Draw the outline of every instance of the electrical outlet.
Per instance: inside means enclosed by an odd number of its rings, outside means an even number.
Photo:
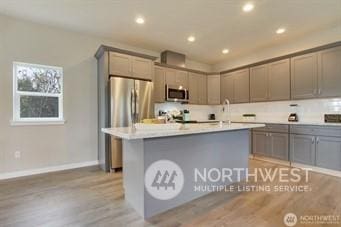
[[[21,157],[21,151],[15,151],[14,155],[15,159],[20,159]]]

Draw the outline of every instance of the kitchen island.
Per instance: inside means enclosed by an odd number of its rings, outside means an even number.
[[[231,169],[248,168],[248,160],[250,148],[250,129],[266,126],[263,124],[239,124],[235,123],[229,124],[210,123],[206,124],[185,124],[180,129],[155,131],[145,130],[136,130],[130,127],[101,129],[104,133],[123,139],[123,178],[125,194],[125,198],[143,218],[148,218],[172,208],[174,208],[213,191],[207,187],[216,187],[225,186],[241,180],[246,175],[242,176],[234,172],[226,178],[221,176],[219,171],[225,168]]]

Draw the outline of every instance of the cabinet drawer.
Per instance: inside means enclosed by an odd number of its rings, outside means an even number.
[[[296,134],[312,135],[319,136],[324,136],[341,137],[341,127],[336,127],[318,126],[301,126],[293,125],[295,126],[291,126],[290,131],[291,133]]]
[[[271,132],[288,133],[289,131],[289,126],[284,124],[266,124],[266,126],[262,128],[258,128],[253,130],[256,131],[267,132]]]

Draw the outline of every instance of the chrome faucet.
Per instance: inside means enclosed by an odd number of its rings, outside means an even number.
[[[229,118],[225,121],[229,124],[231,124],[231,120],[230,107],[230,101],[227,99],[225,99],[223,103],[223,110],[222,108],[223,113],[227,112],[227,118]]]

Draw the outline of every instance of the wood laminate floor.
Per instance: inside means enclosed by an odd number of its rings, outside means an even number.
[[[310,174],[309,186],[313,188],[311,192],[254,192],[232,193],[221,192],[213,193],[145,221],[125,202],[122,184],[122,173],[109,174],[102,172],[96,167],[89,167],[73,170],[46,174],[10,180],[0,181],[0,226],[45,226],[49,227],[56,226],[182,226],[204,226],[273,227],[284,226],[283,217],[286,213],[291,212],[297,215],[341,215],[341,178],[314,173]],[[276,169],[277,165],[255,160],[250,160],[250,168],[258,167]],[[317,224],[311,225],[302,225],[298,224],[295,226],[321,226]],[[336,224],[323,226],[341,226]]]

